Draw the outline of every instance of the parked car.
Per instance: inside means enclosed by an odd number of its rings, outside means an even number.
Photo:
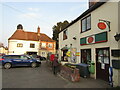
[[[46,60],[46,58],[41,56],[37,56],[37,59],[38,57],[41,61]]]
[[[2,64],[3,68],[8,69],[12,67],[19,66],[30,66],[34,68],[40,65],[41,63],[41,61],[33,58],[31,56],[27,55],[4,55],[2,58]]]
[[[2,68],[2,59],[3,61],[2,57],[6,54],[1,54],[0,52],[0,68]]]

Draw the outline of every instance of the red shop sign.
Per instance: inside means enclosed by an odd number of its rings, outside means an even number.
[[[98,24],[98,28],[103,30],[106,29],[106,24],[103,22],[99,22]]]
[[[89,37],[88,39],[88,43],[92,43],[94,39],[93,37]]]

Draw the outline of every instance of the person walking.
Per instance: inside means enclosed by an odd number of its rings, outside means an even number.
[[[53,74],[56,75],[58,71],[59,64],[58,59],[58,57],[55,57],[53,61],[53,65],[52,63],[53,67]]]

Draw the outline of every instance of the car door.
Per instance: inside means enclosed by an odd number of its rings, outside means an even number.
[[[20,57],[22,61],[21,65],[22,63],[22,66],[29,66],[30,64],[30,60],[27,56],[23,55]]]
[[[16,66],[21,66],[22,65],[22,61],[20,57],[20,55],[13,55],[11,56],[10,57],[10,58],[12,62],[13,65]]]

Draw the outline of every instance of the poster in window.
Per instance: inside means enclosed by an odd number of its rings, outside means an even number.
[[[103,63],[101,63],[101,69],[105,69],[105,64]]]
[[[109,57],[104,57],[104,62],[105,64],[109,64]]]

